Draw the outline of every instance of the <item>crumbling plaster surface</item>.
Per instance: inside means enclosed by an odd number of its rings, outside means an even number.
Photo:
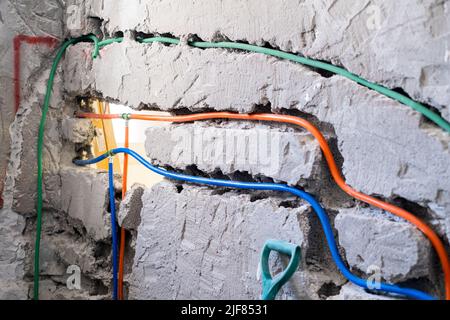
[[[134,30],[146,33],[170,33],[176,36],[195,34],[206,42],[227,37],[233,41],[243,40],[260,45],[266,43],[286,51],[295,52],[316,59],[330,61],[370,80],[394,88],[401,88],[414,98],[432,105],[441,110],[443,116],[450,120],[450,36],[448,32],[450,25],[450,6],[448,1],[432,0],[421,1],[417,0],[384,1],[380,0],[348,1],[344,0],[268,1],[211,1],[207,0],[173,1],[102,1],[93,0],[85,2],[85,12],[89,15],[103,19],[102,25],[106,34],[113,35],[119,31]]]
[[[17,116],[14,118],[15,106],[13,84],[13,40],[16,35],[62,37],[63,3],[56,1],[41,1],[17,0],[17,1],[0,1],[0,86],[2,90],[0,101],[0,190],[3,194],[4,202],[0,217],[0,265],[0,299],[25,299],[29,296],[30,282],[24,278],[31,270],[27,259],[32,256],[31,237],[27,227],[33,219],[36,191],[36,142],[38,123],[45,87],[54,50],[44,45],[21,44],[21,74],[20,91],[21,99]],[[58,139],[57,121],[52,110],[49,115],[49,120],[46,129],[46,146],[44,154],[45,164],[46,208],[57,206],[59,195],[58,190],[57,163],[60,144]],[[57,79],[51,104],[55,108],[62,100],[60,79]],[[48,199],[50,194],[58,196]]]
[[[25,219],[20,215],[8,209],[2,209],[0,212],[0,239],[3,239],[0,243],[0,299],[27,299],[27,287],[23,279],[25,273],[24,266],[25,257],[26,253],[25,246],[26,245],[23,236],[23,232],[25,228]]]
[[[41,247],[40,280],[40,299],[108,299],[111,295],[110,291],[111,283],[111,252],[110,239],[98,241],[87,232],[85,222],[73,218],[63,212],[55,211],[47,211],[43,218],[43,223]],[[69,288],[67,284],[68,277],[74,274],[69,267],[79,268],[80,274],[80,289]],[[32,278],[33,255],[28,253],[26,264],[28,272],[28,278]],[[35,222],[30,222],[25,233],[32,235],[36,227]]]
[[[47,0],[43,1],[17,0],[19,1],[1,1],[0,6],[0,60],[2,67],[0,71],[0,79],[4,94],[0,99],[1,114],[0,118],[1,128],[0,133],[1,137],[0,150],[0,176],[3,182],[8,157],[11,151],[10,144],[10,137],[14,140],[16,133],[10,133],[10,126],[14,119],[14,111],[13,68],[13,47],[13,40],[16,35],[43,36],[52,36],[58,38],[62,37],[62,14],[63,10],[60,2]],[[24,113],[36,101],[43,101],[43,89],[53,53],[52,49],[44,45],[30,45],[22,43],[21,48],[21,81],[20,85],[21,95],[21,108]],[[55,89],[55,97],[61,101],[61,97]]]
[[[63,32],[65,5],[63,1],[39,1],[20,0],[16,1],[0,1],[0,83],[2,90],[0,101],[1,138],[0,145],[0,167],[1,189],[4,202],[0,220],[0,299],[26,299],[32,296],[34,241],[36,229],[36,161],[38,128],[49,74],[56,49],[43,44],[31,44],[22,42],[20,48],[20,103],[18,113],[14,115],[13,64],[13,38],[17,35],[62,38]],[[41,284],[40,291],[42,299],[69,298],[99,299],[109,297],[110,277],[110,247],[107,221],[97,221],[95,216],[106,220],[107,213],[99,210],[83,220],[79,207],[70,204],[70,197],[78,195],[73,185],[81,185],[84,192],[83,203],[96,209],[106,210],[106,198],[103,178],[103,189],[98,185],[97,174],[82,175],[79,168],[73,168],[71,161],[75,155],[75,143],[79,146],[88,143],[93,137],[91,125],[83,126],[79,121],[71,127],[67,115],[73,116],[73,105],[64,101],[60,66],[57,70],[45,128],[43,155],[44,201],[41,255]],[[82,290],[69,290],[66,285],[67,269],[72,264],[80,266],[82,273]],[[94,181],[91,191],[98,196],[93,198],[81,184]],[[97,227],[93,222],[103,224]]]
[[[3,93],[0,98],[0,177],[3,182],[6,169],[8,156],[10,151],[10,135],[9,128],[14,119],[13,68],[13,38],[17,35],[39,35],[60,37],[62,34],[62,8],[60,2],[52,0],[37,1],[29,0],[6,0],[0,2],[0,62],[1,66],[0,71],[0,85]],[[43,72],[45,72],[45,63],[42,65],[43,60],[47,60],[53,51],[44,46],[37,47],[24,44],[21,46],[22,52],[22,71],[21,94],[25,101],[29,97],[35,98],[36,93],[34,86],[37,82],[36,78]],[[2,191],[2,183],[0,183],[0,191]],[[30,77],[30,81],[25,80]]]
[[[127,190],[125,198],[120,202],[120,206],[117,219],[120,226],[126,229],[132,231],[136,233],[141,221],[141,213],[143,205],[142,198],[145,190],[145,186],[141,184],[135,183]]]
[[[422,234],[412,225],[390,215],[382,213],[378,210],[367,208],[352,208],[350,209],[341,209],[335,220],[335,226],[339,235],[339,242],[346,252],[346,259],[350,266],[369,274],[376,270],[370,270],[375,267],[379,267],[379,274],[382,278],[392,282],[429,276],[433,273],[430,252],[430,244]]]
[[[110,234],[111,230],[110,231],[109,213],[105,211],[109,200],[108,193],[108,174],[105,172],[97,172],[89,169],[81,168],[72,168],[68,167],[62,169],[60,173],[62,182],[61,193],[61,207],[62,211],[67,212],[70,217],[80,220],[86,228],[87,232],[96,240],[106,240]]]
[[[299,244],[302,249],[302,258],[299,269],[292,280],[293,288],[288,285],[278,298],[287,299],[313,299],[331,297],[335,299],[376,299],[380,297],[366,294],[363,290],[348,289],[328,292],[322,297],[322,290],[331,283],[338,288],[343,284],[342,279],[332,267],[328,249],[324,248],[319,253],[318,248],[325,245],[320,224],[311,222],[313,213],[299,201],[289,207],[280,204],[294,199],[285,195],[270,195],[254,198],[252,194],[175,183],[165,181],[145,190],[140,205],[129,206],[131,197],[126,199],[126,209],[121,207],[121,220],[136,220],[136,209],[141,208],[140,221],[135,240],[135,252],[132,270],[126,278],[130,285],[129,297],[135,299],[253,299],[260,294],[260,279],[256,272],[262,245],[268,239],[273,238]],[[391,216],[361,209],[356,213],[354,209],[341,209],[336,218],[336,227],[339,233],[339,243],[346,249],[344,254],[351,268],[367,274],[381,271],[378,276],[390,282],[427,277],[432,274],[429,245],[415,228],[404,222]],[[135,230],[135,225],[129,225],[129,230]],[[279,265],[273,265],[272,270],[278,270]]]

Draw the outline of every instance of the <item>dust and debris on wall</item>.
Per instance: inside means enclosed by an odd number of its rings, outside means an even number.
[[[265,290],[261,260],[263,249],[272,239],[281,253],[270,255],[269,264],[274,273],[288,271],[287,243],[300,247],[300,259],[275,299],[368,300],[408,298],[450,298],[450,266],[447,253],[450,237],[450,23],[450,4],[445,1],[320,0],[290,1],[168,1],[23,0],[0,2],[0,84],[7,92],[0,97],[0,192],[0,299],[249,299],[259,299]],[[114,163],[88,161],[104,154],[103,159],[115,157]]]

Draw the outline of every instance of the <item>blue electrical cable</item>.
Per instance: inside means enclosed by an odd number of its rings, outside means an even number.
[[[363,288],[381,292],[392,293],[416,299],[427,300],[436,300],[436,298],[416,289],[404,288],[394,285],[384,283],[380,283],[377,288],[369,288],[367,281],[356,276],[347,268],[340,255],[336,244],[331,226],[326,213],[313,196],[303,191],[284,184],[268,183],[250,183],[198,177],[171,172],[161,168],[154,166],[137,153],[127,148],[115,148],[104,154],[92,159],[84,160],[74,160],[75,165],[87,165],[96,163],[105,159],[110,156],[120,153],[125,153],[131,156],[147,168],[152,171],[167,178],[171,179],[199,184],[233,188],[287,192],[293,194],[308,202],[312,207],[318,216],[325,234],[327,242],[331,252],[332,257],[341,273],[351,282]],[[110,163],[110,171],[113,169]],[[112,189],[110,180],[110,190]]]
[[[112,296],[113,300],[117,300],[118,292],[118,245],[117,241],[116,218],[115,198],[114,179],[114,174],[112,156],[111,154],[109,161],[108,167],[109,185],[109,196],[110,204],[111,222],[112,244],[112,253],[113,275],[113,289]]]

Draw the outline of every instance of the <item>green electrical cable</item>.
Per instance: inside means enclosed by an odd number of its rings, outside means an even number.
[[[58,65],[66,49],[71,45],[81,42],[92,41],[96,44],[96,48],[98,47],[98,39],[93,35],[89,35],[76,38],[70,39],[63,43],[63,44],[58,51],[52,65],[47,85],[46,93],[39,127],[37,151],[37,210],[36,233],[35,245],[34,266],[34,299],[39,300],[39,284],[40,262],[40,245],[42,225],[43,190],[43,170],[42,166],[44,135],[45,124],[51,96],[52,92],[54,79]],[[93,53],[92,57],[95,58],[98,54],[98,50],[96,49]]]
[[[214,42],[192,41],[187,43],[192,47],[203,48],[216,48],[235,49],[264,54],[295,62],[312,67],[328,71],[347,78],[355,82],[378,92],[401,103],[410,107],[423,115],[448,132],[450,132],[450,123],[433,111],[421,104],[399,93],[380,85],[370,82],[342,68],[326,63],[277,50],[257,46],[248,44],[232,42]],[[157,42],[179,45],[180,40],[176,38],[162,37],[153,37],[151,38],[143,38],[137,40],[142,43],[150,43]],[[114,42],[119,43],[123,41],[123,38],[113,38],[99,42],[98,46],[105,46]]]
[[[215,43],[209,42],[192,42],[191,45],[200,48],[228,48],[244,50],[268,55],[296,62],[301,64],[328,71],[340,75],[369,88],[410,107],[419,112],[439,126],[448,132],[450,132],[450,123],[434,112],[423,105],[399,93],[380,85],[370,82],[342,68],[319,61],[272,49],[247,44],[228,42],[219,42]]]
[[[439,126],[450,133],[450,123],[437,114],[423,105],[399,93],[385,87],[366,80],[342,68],[326,63],[288,53],[281,51],[248,44],[231,42],[213,42],[191,41],[188,45],[199,48],[216,48],[235,49],[264,54],[296,62],[305,65],[324,70],[340,75],[369,88],[410,107],[419,112]],[[63,43],[58,52],[53,63],[48,81],[44,104],[39,129],[37,153],[38,168],[37,187],[37,215],[34,270],[34,298],[39,299],[39,268],[40,246],[42,223],[42,204],[43,200],[42,191],[42,161],[43,145],[45,122],[51,96],[54,78],[57,67],[66,49],[71,45],[81,42],[92,41],[95,47],[92,56],[95,60],[99,53],[99,49],[113,43],[119,43],[123,41],[123,37],[112,38],[101,41],[94,35],[88,35],[77,38],[70,39]],[[157,42],[177,45],[181,42],[179,39],[166,37],[154,37],[150,38],[141,38],[137,40],[142,43],[150,43]]]

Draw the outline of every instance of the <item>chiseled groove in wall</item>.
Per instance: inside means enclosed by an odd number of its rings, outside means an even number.
[[[338,167],[341,173],[344,159],[338,148],[338,141],[339,137],[336,136],[333,126],[329,123],[321,121],[315,116],[298,110],[284,108],[276,111],[283,114],[301,117],[309,121],[319,128],[323,134],[327,137],[328,142],[335,158]],[[340,195],[340,200],[331,202],[337,202],[331,206],[333,208],[345,202],[350,203],[351,206],[361,202],[349,197],[340,190],[332,180],[328,177],[330,181],[325,181],[330,172],[324,160],[322,166],[327,167],[323,171],[321,183],[326,183],[333,193],[332,197],[336,198]],[[431,209],[425,207],[419,204],[415,203],[410,209],[413,214],[419,214],[428,222],[436,218]],[[253,110],[255,112],[272,113],[271,102],[267,101],[264,105],[255,103]],[[185,107],[170,110],[173,114],[181,115],[198,114],[200,110],[192,111]],[[219,172],[206,173],[201,172],[197,169],[192,172],[193,166],[190,173],[217,178],[224,178],[223,173]],[[257,182],[266,181],[273,181],[273,179],[260,175],[251,175],[244,173],[250,177],[248,181]],[[388,197],[381,196],[376,194],[370,194],[384,201],[396,203],[395,199],[399,199],[399,196],[395,195]],[[142,109],[158,111],[162,111],[160,106],[156,104],[146,105],[142,104]],[[305,189],[318,184],[314,179],[306,179],[304,182]],[[213,112],[216,110],[204,108],[201,112]],[[165,168],[181,172],[183,172],[166,165]],[[233,120],[222,120],[219,119],[210,121],[235,121]],[[101,92],[95,92],[96,96],[102,96]],[[319,198],[324,197],[319,191]],[[113,102],[117,102],[116,100],[106,99]],[[434,128],[428,128],[428,130],[437,130]],[[177,123],[174,125],[182,125],[182,123]],[[232,178],[233,174],[226,176]],[[300,129],[293,125],[292,128]],[[236,174],[240,174],[238,171]]]
[[[147,33],[136,30],[130,30],[133,40],[137,41],[137,37],[146,38],[160,36],[172,38],[178,38],[182,40],[182,42],[187,40],[194,41],[204,41],[196,34],[189,34],[187,38],[183,36],[178,37],[172,33],[168,32],[159,32]],[[224,41],[255,45],[257,44],[247,41],[245,38],[240,40],[234,40],[219,32],[216,36],[211,39],[212,42]],[[330,78],[337,75],[328,71],[301,64],[302,66],[324,78]],[[301,57],[306,57],[299,52],[282,50],[277,46],[271,45],[269,41],[262,39],[261,40],[265,48],[281,51]],[[439,126],[420,113],[421,120],[420,123],[420,127],[424,124],[440,129]],[[400,93],[411,100],[415,101],[403,88],[396,86],[398,87],[387,87],[392,90]],[[425,107],[442,117],[441,112],[436,108],[424,102],[419,102]],[[349,72],[342,64],[334,64],[330,61],[314,59],[315,60],[339,67]],[[223,50],[239,54],[248,54],[248,51],[235,49],[224,49]],[[122,31],[117,31],[114,35],[126,33]],[[374,90],[357,83],[360,86],[372,91]],[[104,28],[101,28],[103,34],[106,34]],[[167,46],[176,46],[172,44],[164,44]],[[195,48],[202,50],[207,50],[207,48]],[[272,57],[277,60],[283,60],[283,59]],[[102,19],[98,17],[91,17],[93,18]],[[411,108],[410,107],[405,105],[405,107]]]
[[[279,114],[283,114],[300,117],[307,120],[316,126],[324,135],[327,139],[339,170],[341,173],[343,168],[344,159],[338,147],[338,137],[335,133],[333,125],[327,122],[320,121],[316,116],[299,110],[282,108],[278,110]],[[367,205],[344,194],[341,190],[330,177],[329,181],[324,181],[329,174],[329,169],[324,158],[321,165],[325,167],[321,175],[321,181],[319,182],[312,178],[308,179],[304,179],[302,184],[306,190],[312,188],[313,192],[317,192],[313,186],[326,183],[334,198],[340,197],[341,199],[333,201],[331,207],[335,208],[345,203],[353,207],[357,204],[362,205]],[[232,179],[237,176],[248,178],[244,181],[253,182],[275,182],[272,178],[259,174],[254,175],[244,172],[238,170],[230,174],[225,175],[219,170],[212,172],[204,172],[198,169],[194,164],[189,166],[187,170],[180,170],[164,163],[163,167],[176,172],[219,179]],[[436,218],[431,209],[419,204],[408,201],[410,204],[408,208],[414,214],[429,222]],[[185,107],[170,110],[169,112],[178,115],[184,115],[197,114],[201,112],[215,112],[213,108],[193,111]],[[253,111],[259,113],[278,114],[271,111],[271,102],[269,101],[263,105],[256,103],[254,105]],[[390,197],[386,197],[376,194],[369,194],[386,202],[397,203],[401,208],[403,199],[399,196],[394,194]],[[141,110],[150,110],[155,111],[168,112],[156,104],[146,105],[143,104]],[[246,121],[242,120],[211,119],[212,122],[219,121]],[[288,124],[288,126],[297,130],[304,130],[297,126]],[[121,102],[113,99],[106,98],[105,100],[116,103]],[[97,96],[102,96],[102,92],[93,92]],[[320,192],[318,192],[319,199],[325,195]],[[173,123],[173,125],[183,125],[183,123]],[[287,184],[286,180],[277,182]],[[81,99],[80,95],[74,99]],[[276,122],[271,122],[272,125],[276,125]],[[246,192],[243,189],[239,192]]]

